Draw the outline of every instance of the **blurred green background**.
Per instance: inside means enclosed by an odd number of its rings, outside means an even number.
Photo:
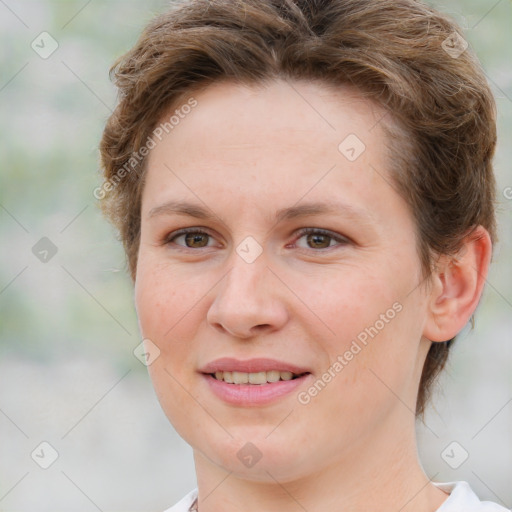
[[[132,46],[148,20],[166,8],[167,2],[154,0],[66,1],[0,0],[0,223],[1,245],[0,286],[0,510],[27,510],[164,510],[196,485],[191,450],[177,435],[158,406],[144,365],[132,354],[140,341],[123,251],[114,232],[100,214],[92,192],[100,182],[97,148],[104,124],[116,102],[116,93],[107,75],[112,61]],[[512,507],[512,230],[512,132],[512,1],[447,0],[430,2],[454,17],[462,26],[466,39],[478,54],[495,94],[499,113],[499,147],[495,161],[498,184],[500,239],[474,330],[463,330],[424,423],[418,423],[419,448],[426,472],[435,481],[467,480],[481,497]],[[440,455],[455,440],[470,456],[459,468],[452,469]],[[47,470],[36,464],[43,440],[53,445],[59,457]],[[34,40],[40,54],[50,50],[54,39],[59,47],[44,59],[31,46]],[[41,46],[41,32],[49,32]]]

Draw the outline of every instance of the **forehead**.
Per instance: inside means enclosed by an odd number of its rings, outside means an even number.
[[[278,79],[256,84],[240,84],[227,80],[216,82],[206,87],[183,94],[162,118],[164,123],[172,112],[179,112],[193,98],[197,105],[191,112],[181,117],[180,126],[173,127],[175,137],[191,135],[185,126],[193,123],[193,129],[201,142],[212,142],[231,148],[238,144],[251,145],[263,144],[267,147],[279,145],[286,147],[297,143],[303,138],[324,139],[325,145],[338,145],[344,134],[353,133],[367,139],[370,144],[374,142],[371,133],[375,127],[375,136],[383,135],[378,128],[385,115],[384,110],[374,102],[364,97],[353,88],[346,86],[335,86],[317,81],[295,81]],[[314,144],[309,144],[302,150],[314,149]]]
[[[307,195],[308,200],[332,202],[341,199],[356,206],[369,206],[381,194],[396,195],[386,176],[390,167],[385,135],[380,126],[384,113],[379,107],[349,88],[334,88],[320,83],[276,81],[251,87],[230,82],[218,82],[200,91],[183,96],[163,118],[163,122],[193,98],[196,103],[193,109],[182,109],[179,123],[163,135],[149,154],[142,210],[147,214],[158,203],[182,198],[215,197],[215,201],[238,208],[242,203],[253,206],[283,208]]]

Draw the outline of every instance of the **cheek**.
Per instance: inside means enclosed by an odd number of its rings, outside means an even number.
[[[164,351],[168,343],[165,341],[171,339],[190,321],[189,317],[193,316],[193,308],[207,288],[192,279],[188,280],[183,277],[183,273],[146,255],[141,254],[138,264],[135,286],[135,304],[141,332],[143,336],[158,341],[160,349]]]
[[[160,356],[148,369],[157,389],[157,382],[168,381],[167,385],[172,384],[171,378],[166,371],[178,377],[185,365],[187,354],[186,347],[190,347],[191,340],[187,340],[184,329],[191,325],[192,314],[190,310],[195,298],[188,289],[172,278],[172,272],[166,271],[159,264],[154,264],[143,257],[139,260],[134,297],[141,336],[150,340],[160,349]]]
[[[388,331],[396,312],[393,307],[401,295],[399,283],[380,268],[365,267],[357,269],[350,267],[340,267],[336,269],[331,269],[323,275],[317,275],[299,279],[295,290],[298,297],[303,297],[308,308],[306,312],[307,318],[313,318],[316,331],[322,329],[324,335],[322,339],[329,345],[330,351],[340,354],[349,349],[352,341],[358,338],[363,341],[375,332],[375,323],[379,331]],[[384,315],[384,320],[380,320],[380,315]]]
[[[414,377],[422,326],[421,307],[417,294],[408,295],[414,287],[414,267],[408,272],[406,262],[402,260],[403,273],[398,272],[392,265],[360,269],[342,269],[338,272],[330,274],[330,279],[314,279],[318,286],[312,287],[312,281],[302,281],[297,293],[308,298],[308,305],[318,316],[315,320],[315,331],[322,332],[324,336],[309,336],[313,343],[317,343],[319,338],[328,357],[325,367],[319,369],[322,379],[328,381],[323,389],[329,388],[330,392],[311,390],[312,394],[324,395],[318,402],[325,400],[333,405],[330,410],[340,412],[336,405],[345,410],[355,411],[363,417],[362,405],[380,408],[387,401],[396,399],[393,392],[401,396],[408,393]]]
[[[146,274],[142,276],[138,275],[137,280],[135,294],[135,305],[140,328],[143,337],[161,341],[162,333],[171,328],[172,324],[173,318],[169,317],[169,312],[173,310],[178,299],[176,290],[166,286],[162,280],[156,279],[156,275],[150,275]]]
[[[156,394],[164,412],[179,434],[187,441],[190,433],[201,427],[195,424],[194,406],[195,401],[190,398],[195,394],[191,381],[190,367],[194,364],[190,359],[194,351],[194,336],[192,331],[198,323],[194,316],[193,304],[198,300],[197,294],[174,277],[171,270],[143,257],[139,260],[135,290],[135,302],[140,330],[143,337],[149,339],[158,346],[161,355],[147,368]]]

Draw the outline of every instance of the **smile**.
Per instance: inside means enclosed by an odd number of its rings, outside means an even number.
[[[280,381],[287,381],[295,379],[305,374],[295,374],[289,371],[270,370],[270,371],[253,372],[251,373],[236,371],[218,371],[210,375],[216,379],[216,380],[225,382],[231,384],[245,384],[262,385],[270,383],[274,383]]]
[[[243,360],[231,357],[222,357],[202,366],[198,370],[208,391],[225,403],[238,406],[264,406],[286,398],[292,397],[297,388],[305,385],[313,379],[313,375],[308,368],[286,361],[264,357],[260,357]]]

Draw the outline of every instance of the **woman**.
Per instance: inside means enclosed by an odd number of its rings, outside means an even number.
[[[100,147],[106,182],[96,190],[104,210],[120,231],[135,287],[135,301],[150,374],[161,405],[176,430],[193,448],[198,486],[168,511],[294,510],[465,511],[502,511],[502,506],[480,501],[465,482],[434,483],[425,475],[417,456],[414,417],[423,413],[433,381],[445,363],[450,344],[472,316],[482,294],[496,236],[492,159],[496,143],[495,104],[481,69],[452,21],[416,0],[199,0],[182,3],[151,21],[134,48],[119,60],[113,71],[120,94],[119,104],[107,123]]]

